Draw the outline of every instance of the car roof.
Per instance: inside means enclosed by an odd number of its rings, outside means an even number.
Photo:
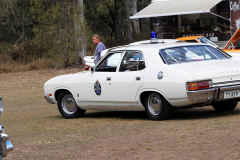
[[[182,41],[174,39],[158,39],[158,43],[173,43],[182,42]],[[142,40],[144,41],[139,41],[128,44],[130,45],[135,45],[146,44],[150,44],[150,40]]]
[[[155,51],[153,52],[157,51],[157,53],[160,49],[176,47],[187,46],[195,45],[193,46],[200,45],[207,45],[209,44],[193,43],[155,43],[153,44],[149,44],[133,45],[121,46],[114,48],[110,49],[110,51],[117,51],[130,50],[134,50],[151,51]]]

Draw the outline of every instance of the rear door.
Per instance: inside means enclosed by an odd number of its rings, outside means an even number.
[[[114,88],[115,98],[118,103],[119,101],[119,105],[135,105],[137,104],[136,95],[138,90],[139,90],[143,83],[143,77],[145,69],[145,63],[143,55],[144,54],[140,51],[127,51],[124,56],[122,60],[119,68],[119,72],[116,73],[114,80]]]

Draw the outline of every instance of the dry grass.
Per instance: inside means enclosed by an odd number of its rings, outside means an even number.
[[[9,136],[15,148],[4,160],[17,159],[52,159],[139,159],[143,160],[147,159],[151,160],[162,159],[205,159],[240,159],[240,105],[233,112],[225,113],[216,113],[210,106],[202,108],[175,111],[172,120],[160,121],[152,121],[147,118],[144,112],[117,112],[87,111],[83,118],[75,119],[64,119],[59,113],[56,105],[50,105],[44,99],[43,85],[45,81],[55,76],[68,73],[75,73],[81,69],[73,69],[51,70],[43,70],[0,74],[1,83],[0,84],[0,94],[3,98],[5,108],[3,114],[0,118],[0,124],[5,125],[5,131]]]
[[[3,62],[0,63],[0,73],[5,73],[14,72],[25,71],[36,70],[45,69],[54,68],[56,65],[54,60],[44,58],[33,60],[31,60],[33,61],[27,64],[24,64],[24,63],[11,60],[8,59],[7,61]]]

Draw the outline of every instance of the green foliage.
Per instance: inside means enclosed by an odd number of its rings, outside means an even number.
[[[74,57],[75,51],[75,36],[74,21],[80,9],[76,7],[76,1],[62,0],[61,2],[57,1],[51,1],[31,0],[31,8],[32,18],[35,22],[34,26],[33,24],[34,39],[33,39],[37,49],[44,49],[45,51],[43,55],[45,57],[55,59],[60,62],[60,65],[68,66],[70,57]]]
[[[0,55],[9,54],[12,60],[22,61],[25,63],[30,63],[30,59],[36,59],[44,57],[54,59],[59,62],[59,66],[67,66],[71,63],[76,63],[78,58],[78,51],[76,50],[75,43],[76,34],[75,29],[75,23],[77,23],[78,16],[82,8],[77,7],[77,0],[63,0],[59,1],[51,0],[52,1],[44,0],[5,0],[1,2],[4,9],[1,19],[0,28],[1,29],[0,36],[0,42],[5,42],[0,45],[2,49],[0,52]]]
[[[97,33],[101,35],[103,41],[107,47],[112,47],[118,45],[131,43],[132,41],[128,39],[127,30],[128,29],[127,24],[127,19],[126,10],[125,0],[124,1],[120,0],[84,0],[85,8],[85,18],[87,21],[87,25],[93,33]],[[150,28],[150,24],[149,19],[139,19],[140,27],[140,34],[133,33],[133,41],[143,40],[143,39],[147,39],[149,38]],[[138,0],[137,3],[138,10],[140,10],[147,6],[147,5],[151,3],[151,0]],[[119,37],[119,34],[116,34],[117,30],[118,26],[121,34],[122,38],[121,42],[117,42],[117,38]],[[114,10],[117,10],[118,15],[114,14]],[[120,23],[116,23],[117,20]]]
[[[97,33],[101,35],[103,41],[107,48],[122,44],[126,44],[130,42],[127,35],[126,12],[125,1],[119,0],[84,0],[84,6],[81,7],[80,0],[0,0],[0,63],[6,62],[7,57],[11,62],[13,61],[18,63],[29,64],[40,59],[50,59],[54,60],[55,67],[65,67],[79,62],[79,53],[83,51],[85,44],[87,45],[88,55],[93,55],[96,46],[92,42],[92,35]],[[149,22],[145,20],[140,27],[142,28],[140,35],[134,34],[133,40],[142,40],[147,30]],[[138,7],[142,8],[149,4],[151,0],[138,0]],[[84,10],[84,20],[81,16]]]

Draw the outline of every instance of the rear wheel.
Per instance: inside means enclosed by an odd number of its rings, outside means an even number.
[[[221,112],[226,111],[231,111],[235,109],[238,103],[237,101],[219,101],[221,102],[216,102],[212,104],[213,108],[217,111]]]
[[[145,96],[144,101],[145,110],[148,117],[153,120],[162,120],[166,119],[170,117],[172,112],[172,108],[171,107],[167,102],[160,94],[154,92],[150,92],[152,93],[149,93]]]
[[[69,92],[65,91],[64,91],[62,92],[61,92],[58,98],[58,107],[59,111],[63,117],[68,118],[73,118],[82,117],[84,115],[85,111],[85,110],[80,109],[77,105],[73,96]]]

